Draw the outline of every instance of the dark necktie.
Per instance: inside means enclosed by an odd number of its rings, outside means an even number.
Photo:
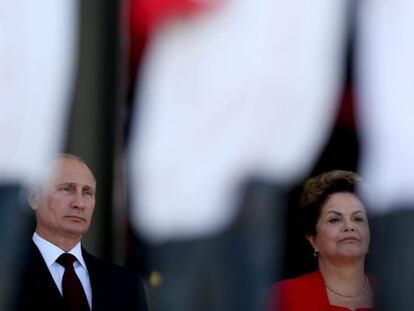
[[[80,281],[74,270],[73,264],[76,260],[76,257],[68,253],[64,253],[55,261],[65,268],[62,281],[62,285],[63,297],[68,311],[79,311],[90,310],[88,304],[87,299]]]

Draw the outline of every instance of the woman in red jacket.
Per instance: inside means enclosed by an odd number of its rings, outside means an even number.
[[[361,182],[358,176],[352,172],[336,170],[317,176],[306,184],[301,203],[306,234],[307,239],[313,248],[315,257],[317,257],[319,269],[315,272],[295,278],[282,281],[273,286],[271,292],[271,310],[284,311],[314,311],[335,310],[339,311],[354,310],[363,311],[374,310],[374,303],[373,280],[365,271],[365,257],[368,252],[370,239],[370,233],[366,211],[364,206],[356,193],[356,186]]]

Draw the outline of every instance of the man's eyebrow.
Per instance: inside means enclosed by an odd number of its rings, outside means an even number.
[[[89,185],[85,185],[84,184],[83,189],[95,191],[95,188],[93,186]]]
[[[66,186],[74,186],[74,183],[72,182],[64,182],[60,183],[56,185],[57,187]]]

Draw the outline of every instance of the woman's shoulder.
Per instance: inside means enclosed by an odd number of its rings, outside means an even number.
[[[309,273],[296,277],[283,280],[276,283],[272,286],[270,293],[270,302],[271,308],[268,310],[323,310],[322,306],[329,305],[324,289],[324,285],[322,277],[319,271],[314,271],[316,272]]]

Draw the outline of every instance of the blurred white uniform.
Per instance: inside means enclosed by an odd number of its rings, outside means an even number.
[[[0,143],[1,147],[0,158],[0,182],[8,182],[31,183],[42,177],[44,173],[44,163],[63,147],[63,140],[70,97],[73,86],[73,77],[75,66],[77,47],[77,23],[78,5],[77,1],[32,0],[0,0]]]
[[[239,186],[251,176],[285,184],[299,180],[309,172],[330,130],[336,110],[344,56],[347,1],[326,1],[230,0],[210,11],[194,16],[169,20],[156,29],[148,47],[137,88],[140,96],[136,100],[137,106],[129,153],[133,182],[133,221],[144,237],[155,242],[200,237],[215,233],[227,227],[237,214],[239,203]]]
[[[27,228],[31,228],[26,200],[21,189],[38,182],[46,175],[45,164],[58,152],[62,150],[65,136],[67,114],[72,90],[77,48],[78,1],[66,0],[12,0],[0,0],[0,186],[0,230],[0,246],[2,250],[0,257],[0,310],[14,310],[14,300],[20,289],[20,279],[26,259],[25,252],[29,246],[26,234]]]
[[[370,189],[370,205],[374,212],[380,213],[389,211],[394,207],[413,206],[414,200],[413,182],[414,178],[414,146],[412,142],[414,134],[414,2],[410,0],[385,1],[373,0],[359,1],[357,37],[357,75],[359,103],[359,116],[363,151],[362,155],[361,172]]]

